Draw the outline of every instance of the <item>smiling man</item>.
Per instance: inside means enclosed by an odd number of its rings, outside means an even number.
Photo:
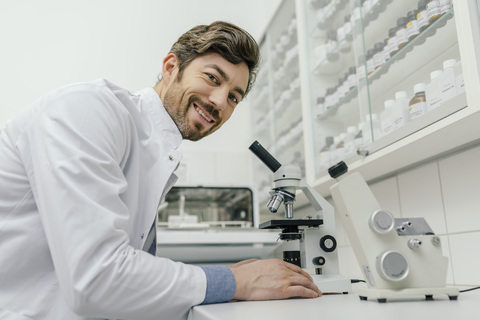
[[[163,61],[162,78],[155,86],[132,93],[105,80],[73,84],[54,90],[36,101],[14,120],[10,121],[0,135],[0,319],[86,319],[186,319],[189,310],[193,305],[239,300],[283,299],[293,297],[317,297],[321,294],[309,275],[300,268],[277,259],[265,260],[247,260],[231,266],[192,266],[155,256],[156,212],[161,200],[176,181],[175,171],[182,157],[176,150],[184,138],[195,141],[218,130],[231,116],[236,107],[248,93],[254,81],[259,58],[258,46],[249,34],[236,26],[223,22],[216,22],[209,25],[194,27],[179,38]]]
[[[195,59],[183,70],[179,72],[177,55],[171,53],[165,58],[163,71],[164,79],[157,84],[154,88],[159,95],[164,104],[165,108],[172,118],[182,134],[183,139],[195,141],[218,130],[231,116],[235,108],[245,95],[249,81],[249,70],[246,63],[232,64],[216,53],[210,53]]]

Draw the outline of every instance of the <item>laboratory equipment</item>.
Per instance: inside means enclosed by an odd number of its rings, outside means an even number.
[[[280,240],[291,242],[298,242],[297,250],[284,250],[283,255],[284,260],[300,266],[311,275],[315,283],[323,293],[347,293],[351,291],[351,280],[339,275],[339,268],[338,255],[336,250],[337,244],[335,237],[335,220],[333,207],[302,179],[300,168],[296,165],[290,164],[282,165],[256,140],[249,148],[273,173],[274,188],[270,192],[271,198],[267,206],[272,213],[276,213],[283,202],[285,209],[285,215],[286,219],[272,220],[260,224],[261,229],[281,229],[279,236]],[[304,219],[294,219],[293,206],[297,190],[301,190],[315,210],[316,216]]]
[[[258,203],[254,189],[247,185],[176,185],[168,192],[159,208],[158,217],[157,248],[157,255],[177,261],[196,264],[217,263],[235,263],[245,259],[256,258],[262,259],[271,257],[278,246],[276,233],[272,231],[258,229]]]
[[[447,294],[450,300],[456,300],[460,291],[456,287],[445,287],[448,263],[448,258],[443,256],[440,237],[436,236],[424,218],[396,218],[388,211],[381,207],[361,175],[357,172],[347,174],[348,168],[343,161],[329,169],[330,175],[338,181],[330,187],[331,193],[338,215],[341,219],[365,278],[368,288],[360,289],[358,293],[361,300],[372,298],[382,303],[391,298],[401,298],[419,296],[431,300],[434,294]]]

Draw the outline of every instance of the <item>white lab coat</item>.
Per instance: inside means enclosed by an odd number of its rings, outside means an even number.
[[[92,83],[71,85],[54,91],[38,100],[19,117],[9,122],[0,137],[0,294],[0,319],[36,320],[85,319],[186,319],[189,308],[204,301],[207,278],[201,268],[152,256],[141,249],[154,220],[159,202],[177,178],[173,173],[182,157],[176,150],[183,138],[152,87],[133,94],[104,80],[98,80]]]

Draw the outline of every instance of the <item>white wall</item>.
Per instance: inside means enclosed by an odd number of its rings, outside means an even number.
[[[240,1],[224,0],[179,0],[175,1],[155,0],[16,0],[12,1],[0,1],[0,129],[4,127],[7,120],[13,117],[39,96],[56,87],[75,82],[105,78],[125,88],[135,91],[155,84],[163,59],[176,39],[185,31],[198,24],[207,24],[217,20],[225,20],[239,25],[258,39],[263,32],[279,0],[244,0]],[[250,114],[248,100],[239,105],[233,116],[219,132],[197,143],[184,143],[182,147],[189,183],[221,183],[238,179],[241,184],[249,174],[247,150],[250,138]],[[223,168],[229,169],[224,175],[218,170]],[[235,172],[230,169],[236,166]]]

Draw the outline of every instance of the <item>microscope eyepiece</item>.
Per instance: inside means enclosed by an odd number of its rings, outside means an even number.
[[[264,147],[256,140],[250,145],[249,150],[251,151],[273,172],[275,173],[281,166],[281,165]]]

